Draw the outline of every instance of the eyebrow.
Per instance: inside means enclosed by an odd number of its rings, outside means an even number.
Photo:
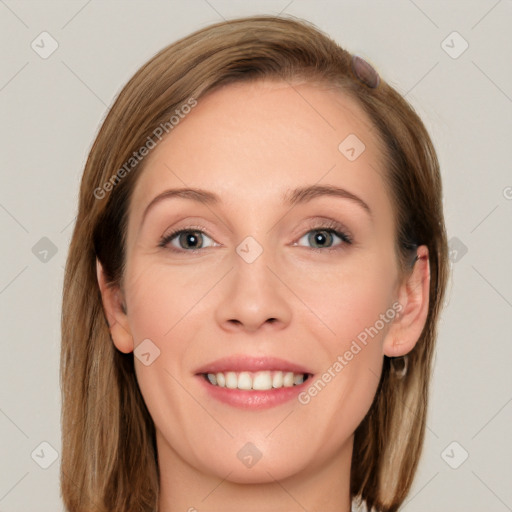
[[[336,197],[350,200],[354,202],[364,209],[372,217],[372,213],[370,208],[366,202],[356,195],[342,188],[330,185],[313,185],[295,189],[286,193],[284,197],[284,201],[291,206],[305,203],[317,197],[328,196]]]
[[[308,202],[318,197],[329,196],[347,199],[357,204],[361,207],[372,217],[372,213],[370,208],[366,202],[356,195],[340,187],[329,185],[312,185],[294,189],[285,193],[283,197],[284,203],[291,207]],[[207,205],[214,205],[221,202],[220,197],[212,192],[197,188],[178,188],[176,189],[169,189],[161,193],[152,199],[145,209],[142,217],[141,224],[142,224],[150,209],[163,200],[174,198],[183,198],[198,202]]]

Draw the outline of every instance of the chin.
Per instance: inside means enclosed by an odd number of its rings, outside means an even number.
[[[200,470],[221,479],[240,484],[259,484],[285,480],[302,472],[307,472],[308,467],[313,463],[314,454],[308,452],[307,448],[303,449],[292,442],[290,446],[281,443],[273,445],[268,440],[261,442],[253,442],[237,439],[230,441],[229,446],[210,446],[208,452],[204,452],[200,460]]]

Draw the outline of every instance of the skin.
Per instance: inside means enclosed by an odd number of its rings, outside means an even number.
[[[367,115],[346,95],[319,85],[261,81],[227,86],[199,99],[197,107],[149,154],[130,203],[125,274],[121,287],[107,287],[99,262],[98,279],[115,347],[128,354],[148,337],[160,350],[160,356],[148,367],[135,358],[135,367],[140,388],[156,427],[161,479],[160,511],[167,512],[191,510],[226,511],[350,511],[349,479],[354,432],[371,405],[378,385],[384,355],[396,357],[408,353],[419,339],[428,311],[429,268],[427,247],[421,246],[412,273],[400,275],[394,248],[395,226],[392,205],[383,181],[382,149]],[[232,354],[272,355],[306,366],[317,377],[322,375],[366,328],[371,326],[398,301],[402,314],[392,320],[305,406],[295,399],[267,410],[244,410],[212,400],[194,374],[199,366]],[[283,202],[283,194],[290,189],[314,184],[341,186],[367,203],[372,215],[353,200],[323,195],[292,208]],[[186,198],[166,199],[150,208],[141,227],[144,209],[162,191],[178,187],[197,187],[219,195],[220,203],[209,206]],[[198,229],[205,233],[204,248],[193,254],[176,239],[165,247],[157,246],[162,236],[176,229]],[[317,250],[307,235],[321,229],[327,219],[342,224],[354,239],[350,246],[334,236]],[[367,147],[355,161],[349,161],[337,148],[349,134],[356,134]],[[255,261],[249,264],[234,250],[249,235],[264,249]],[[261,459],[249,470],[236,455],[248,441],[261,451]]]

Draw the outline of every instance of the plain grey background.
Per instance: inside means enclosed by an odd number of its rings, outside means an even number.
[[[313,22],[349,50],[369,59],[384,77],[412,102],[432,135],[442,166],[446,220],[451,249],[451,281],[440,327],[424,453],[413,489],[403,509],[408,512],[461,511],[505,512],[512,509],[512,443],[509,436],[512,419],[511,325],[512,313],[512,175],[511,171],[512,85],[512,4],[511,0],[445,1],[408,0],[380,1],[317,1],[293,0],[249,2],[221,0],[160,1],[126,0],[36,1],[0,0],[1,66],[0,70],[1,150],[0,224],[1,234],[0,298],[2,353],[0,360],[0,512],[55,511],[63,509],[59,495],[60,409],[59,367],[61,290],[66,256],[76,212],[79,181],[92,141],[112,101],[132,74],[160,49],[184,35],[223,19],[260,13],[290,14]]]

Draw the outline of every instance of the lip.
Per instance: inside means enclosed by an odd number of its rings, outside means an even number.
[[[291,387],[286,387],[265,391],[244,390],[223,388],[210,384],[201,374],[195,377],[199,380],[199,385],[204,387],[206,393],[211,397],[221,402],[230,406],[248,410],[259,410],[266,409],[280,405],[295,399],[296,401],[298,395],[310,385],[310,378],[301,384]]]
[[[195,370],[194,374],[214,373],[232,371],[236,372],[247,371],[251,372],[264,371],[278,371],[309,374],[313,373],[311,370],[299,364],[275,357],[256,357],[248,355],[236,355],[222,358],[206,364]]]
[[[299,364],[273,357],[255,357],[247,355],[239,355],[219,359],[198,368],[195,372],[195,377],[208,395],[222,403],[235,407],[248,410],[259,410],[271,408],[285,403],[297,398],[298,394],[308,387],[313,373],[307,368]],[[289,387],[261,391],[224,388],[212,385],[204,378],[204,374],[232,371],[237,372],[246,371],[253,372],[264,371],[280,371],[307,374],[311,377],[301,384]]]

